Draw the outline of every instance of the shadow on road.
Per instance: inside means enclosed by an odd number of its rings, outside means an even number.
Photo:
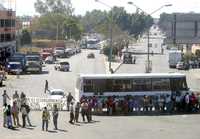
[[[69,132],[66,130],[62,129],[58,129],[59,132]]]
[[[59,133],[57,131],[49,130],[47,131],[50,133]]]

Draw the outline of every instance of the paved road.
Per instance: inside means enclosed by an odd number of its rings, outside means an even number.
[[[69,112],[61,112],[59,116],[59,131],[54,131],[53,129],[52,120],[50,123],[50,132],[45,132],[41,131],[41,111],[37,112],[31,112],[30,116],[33,124],[35,127],[31,128],[19,129],[14,131],[10,130],[0,127],[0,138],[3,139],[54,139],[56,138],[63,139],[69,138],[74,139],[103,139],[128,139],[133,138],[148,139],[152,138],[173,139],[181,138],[182,139],[199,139],[200,135],[199,128],[200,115],[185,115],[163,116],[121,116],[117,117],[103,116],[96,116],[93,118],[96,122],[88,124],[81,123],[78,125],[71,125],[68,123],[69,117]],[[44,81],[47,79],[51,88],[61,88],[67,91],[74,92],[75,82],[77,74],[82,73],[105,73],[104,60],[102,56],[98,54],[98,51],[93,51],[97,57],[94,59],[87,59],[87,54],[92,51],[86,50],[81,53],[68,59],[60,59],[69,61],[71,65],[71,72],[63,72],[55,71],[53,65],[47,65],[44,69],[43,74],[39,75],[24,75],[19,77],[21,78],[17,80],[15,76],[11,76],[7,82],[5,88],[0,88],[0,93],[4,89],[8,89],[8,94],[10,95],[15,91],[13,90],[23,91],[29,96],[33,96],[42,97],[47,95],[43,93],[44,91]],[[144,61],[146,58],[146,56],[139,56],[136,65],[124,65],[119,69],[118,73],[127,73],[144,72]],[[167,60],[167,56],[163,55],[159,56],[154,56],[150,58],[153,59],[153,72],[168,72]],[[190,79],[190,75],[194,76],[196,80],[197,79],[199,72],[197,71],[190,70],[187,75]],[[194,86],[199,87],[198,81],[194,83],[192,83]],[[2,116],[0,116],[0,124],[2,124]],[[1,111],[0,115],[2,115]]]
[[[69,113],[65,112],[60,113],[59,117],[58,126],[60,130],[57,131],[53,130],[52,120],[49,124],[49,132],[45,132],[41,130],[41,112],[32,112],[30,116],[32,117],[32,123],[35,127],[20,128],[14,131],[3,128],[0,127],[0,138],[3,139],[56,139],[54,138],[60,139],[64,139],[68,138],[73,139],[129,139],[133,138],[142,139],[179,139],[177,138],[184,139],[199,139],[200,134],[199,130],[199,126],[200,116],[198,115],[186,115],[164,116],[122,116],[116,117],[104,116],[106,117],[96,116],[92,118],[95,122],[87,124],[81,123],[77,125],[71,125],[68,123],[69,117]],[[1,117],[0,122],[2,123]]]
[[[5,82],[5,87],[0,88],[0,92],[5,89],[7,90],[9,95],[10,95],[11,97],[15,90],[18,90],[19,92],[24,91],[27,95],[28,96],[39,97],[43,97],[47,96],[44,93],[44,88],[45,80],[49,80],[49,87],[52,88],[59,88],[69,92],[70,91],[73,95],[74,91],[75,85],[78,74],[83,73],[105,73],[105,65],[104,58],[99,53],[99,51],[93,50],[83,50],[82,53],[75,55],[68,59],[59,59],[59,61],[67,61],[69,62],[71,67],[70,72],[66,72],[56,71],[54,69],[54,65],[45,65],[45,67],[43,67],[43,73],[41,74],[25,75],[20,75],[20,79],[17,79],[15,75],[9,76],[9,80]],[[89,59],[88,60],[87,55],[92,52],[95,53],[95,59]],[[0,99],[1,104],[2,103],[2,99]]]

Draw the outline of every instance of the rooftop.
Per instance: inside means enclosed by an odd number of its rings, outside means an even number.
[[[185,77],[185,75],[181,73],[138,73],[136,74],[80,74],[81,79],[82,78],[91,79],[100,79],[121,78],[121,79],[124,78],[162,78],[160,77],[165,78],[170,78],[181,77]]]

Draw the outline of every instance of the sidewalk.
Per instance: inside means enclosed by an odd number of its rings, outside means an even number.
[[[117,61],[118,62],[111,62],[111,68],[113,69],[114,73],[120,68],[123,63],[122,62],[119,58]],[[109,70],[109,62],[107,57],[105,56],[104,55],[105,68],[106,74],[111,74]]]

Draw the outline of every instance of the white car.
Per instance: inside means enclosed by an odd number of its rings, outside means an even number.
[[[69,62],[68,62],[64,61],[66,62],[62,62],[56,63],[56,64],[54,68],[55,70],[62,71],[69,71],[70,70],[70,66]]]
[[[63,99],[65,96],[64,90],[60,89],[53,89],[51,90],[50,90],[49,94],[51,99],[55,99],[60,100],[58,99]]]

